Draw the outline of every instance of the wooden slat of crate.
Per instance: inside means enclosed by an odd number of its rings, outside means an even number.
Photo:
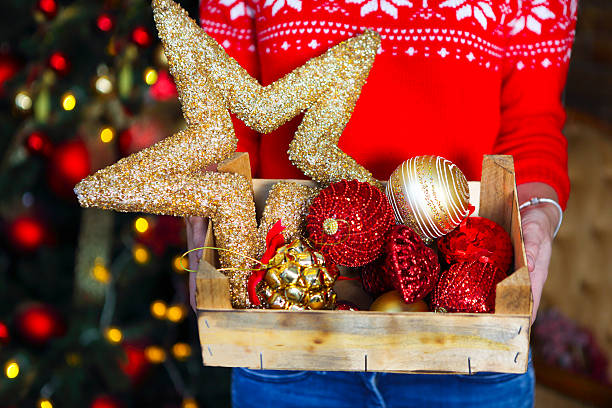
[[[527,364],[528,332],[529,319],[521,316],[506,316],[463,314],[348,312],[331,311],[317,312],[312,311],[300,312],[258,310],[242,311],[210,310],[199,314],[200,338],[205,366],[238,366],[261,369],[337,370],[356,371],[439,372],[470,373],[485,371],[524,372]]]
[[[512,160],[507,156],[484,156],[480,194],[476,194],[479,184],[470,182],[471,200],[480,205],[480,214],[499,223],[511,234],[515,248],[516,270],[496,288],[496,314],[383,313],[366,311],[356,312],[320,311],[293,312],[269,310],[232,310],[229,305],[229,295],[226,277],[211,266],[214,261],[213,253],[204,253],[197,277],[198,322],[204,365],[276,369],[418,372],[439,373],[472,373],[486,371],[521,373],[527,369],[531,305],[530,283],[525,260],[515,186]],[[262,206],[273,180],[253,180],[258,207]],[[231,163],[224,168],[232,171]],[[210,235],[207,245],[213,243]]]

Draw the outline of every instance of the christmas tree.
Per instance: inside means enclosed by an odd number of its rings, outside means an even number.
[[[156,37],[149,0],[4,0],[2,15],[0,53],[0,130],[0,226],[4,229],[0,258],[0,406],[5,407],[175,407],[228,406],[228,370],[202,368],[195,316],[189,308],[184,239],[182,219],[118,213],[79,208],[72,189],[80,179],[124,156],[147,147],[184,126],[172,78],[168,75],[166,58]],[[198,6],[196,0],[180,2],[195,18]]]

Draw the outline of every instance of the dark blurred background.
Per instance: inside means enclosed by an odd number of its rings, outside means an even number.
[[[2,0],[0,20],[0,226],[2,233],[0,260],[0,407],[222,407],[229,406],[229,370],[202,367],[195,317],[188,308],[186,277],[180,256],[186,246],[182,219],[80,209],[71,190],[75,183],[93,171],[156,142],[183,126],[175,89],[155,32],[149,0]],[[563,226],[556,243],[541,313],[531,335],[538,379],[537,405],[567,406],[606,405],[610,397],[612,342],[612,261],[609,255],[612,245],[612,101],[612,2],[605,0],[581,0],[576,38],[565,96],[572,191]],[[198,7],[197,0],[180,1],[195,19]]]

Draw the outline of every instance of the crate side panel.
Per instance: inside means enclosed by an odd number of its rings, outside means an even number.
[[[200,335],[204,364],[219,366],[241,366],[250,368],[315,370],[449,372],[466,373],[484,371],[525,372],[528,346],[528,318],[517,316],[507,316],[460,314],[439,315],[430,313],[406,313],[400,314],[335,312],[211,311],[199,312]]]

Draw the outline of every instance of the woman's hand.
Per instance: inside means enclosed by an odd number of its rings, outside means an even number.
[[[208,227],[208,219],[200,217],[185,217],[186,230],[187,236],[188,250],[204,246]],[[190,272],[189,275],[189,297],[191,306],[194,311],[196,310],[196,273]],[[202,255],[202,250],[198,250],[189,253],[188,257],[190,270],[197,271],[200,259]]]
[[[547,278],[551,255],[553,236],[559,220],[559,212],[553,205],[543,203],[538,205],[525,207],[521,212],[522,229],[528,268],[530,276],[533,301],[532,324],[536,317],[544,285]],[[547,184],[535,183],[526,183],[518,186],[518,195],[519,205],[534,197],[549,198],[559,201],[554,189]]]

